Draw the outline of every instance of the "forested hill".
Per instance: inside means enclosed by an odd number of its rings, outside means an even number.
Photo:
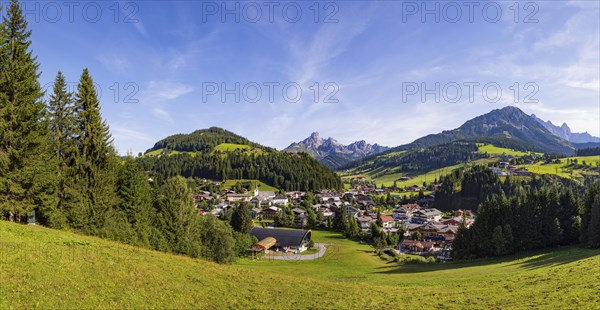
[[[249,140],[234,133],[218,127],[210,127],[212,128],[198,130],[188,134],[178,134],[170,136],[159,141],[150,149],[147,152],[163,149],[165,149],[182,152],[195,152],[200,151],[205,152],[214,150],[217,145],[225,143],[245,145],[257,148],[266,149],[271,149],[250,141]]]
[[[273,148],[263,146],[226,130],[214,127],[187,134],[180,134],[168,137],[158,142],[143,156],[137,159],[138,164],[146,171],[150,172],[154,179],[160,184],[170,177],[177,176],[203,178],[214,180],[253,179],[259,180],[277,188],[289,191],[294,190],[311,191],[323,189],[340,189],[342,185],[340,177],[321,164],[315,159],[306,154],[293,154],[278,151]]]

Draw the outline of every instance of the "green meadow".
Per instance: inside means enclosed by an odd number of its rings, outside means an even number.
[[[226,189],[230,189],[236,185],[238,183],[244,183],[248,182],[252,183],[252,191],[254,188],[254,186],[258,186],[259,190],[262,191],[273,191],[277,192],[279,190],[278,189],[263,182],[258,180],[250,179],[233,179],[229,180],[226,180],[223,184],[223,188]]]
[[[502,308],[597,309],[600,305],[600,250],[590,250],[571,247],[498,259],[467,262],[405,265],[375,256],[369,246],[344,239],[339,234],[315,231],[313,239],[318,242],[330,244],[325,258],[309,261],[280,261],[241,259],[234,265],[221,265],[197,259],[147,250],[91,237],[34,226],[26,226],[0,221],[0,276],[0,309],[46,308],[55,309],[71,308],[286,308],[393,308],[397,309],[430,308],[462,309],[467,308]]]
[[[342,179],[349,180],[361,176],[368,180],[374,181],[380,187],[382,183],[385,186],[392,186],[395,180],[397,186],[401,188],[408,186],[415,185],[421,186],[424,182],[430,183],[443,176],[450,173],[455,169],[462,167],[465,164],[460,164],[458,165],[450,166],[415,175],[411,175],[404,173],[387,173],[386,171],[374,172],[367,171],[363,174],[348,174],[348,173],[341,175]],[[409,177],[409,180],[398,180],[402,177]]]
[[[491,144],[481,144],[480,146],[479,144],[478,152],[484,154],[482,153],[486,153],[491,156],[495,156],[508,155],[517,157],[519,156],[523,156],[531,154],[531,153],[519,151],[514,150],[506,148],[498,147]],[[542,154],[540,153],[534,153],[540,155]]]
[[[546,164],[542,162],[538,162],[534,164],[520,165],[519,167],[525,168],[530,171],[537,174],[555,174],[562,177],[569,178],[580,178],[586,175],[598,176],[598,165],[600,162],[600,156],[580,156],[578,157],[561,158],[559,163]],[[586,169],[570,167],[566,160],[574,160],[576,159],[580,165],[585,161],[589,167]]]

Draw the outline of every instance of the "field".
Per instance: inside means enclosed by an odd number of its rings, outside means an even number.
[[[364,174],[350,174],[342,175],[342,179],[348,180],[357,176],[361,176],[373,181],[379,186],[382,184],[385,186],[392,186],[395,180],[398,187],[404,187],[413,185],[417,185],[421,186],[424,182],[430,183],[451,172],[455,169],[462,167],[463,163],[458,165],[445,167],[420,174],[410,176],[406,173],[391,173],[391,174],[367,172]],[[409,176],[409,180],[400,181],[398,179],[405,176]]]
[[[24,226],[0,221],[0,276],[0,308],[186,308],[343,308],[444,308],[453,309],[476,308],[508,308],[597,309],[600,305],[600,250],[588,250],[570,247],[548,252],[532,253],[527,256],[459,263],[401,265],[376,257],[367,245],[345,240],[335,233],[315,232],[315,241],[332,244],[325,258],[312,261],[276,261],[243,259],[234,265],[219,265],[196,259],[150,251],[90,237],[38,227]]]
[[[525,168],[530,171],[537,174],[555,174],[567,178],[580,178],[585,174],[598,176],[598,165],[600,162],[600,156],[582,156],[578,157],[572,157],[560,159],[560,164],[546,164],[539,162],[534,164],[524,165],[518,166]],[[596,171],[585,171],[582,169],[571,169],[568,167],[567,160],[574,160],[576,159],[580,165],[584,160],[588,166],[595,167]]]
[[[486,153],[492,156],[510,155],[515,157],[528,155],[530,153],[519,151],[514,150],[506,148],[499,147],[489,144],[481,144],[483,145],[479,145],[479,147],[478,152],[484,154],[482,153]],[[535,153],[540,155],[542,155],[539,153]]]
[[[464,163],[426,172],[411,175],[406,173],[402,173],[394,172],[394,169],[364,170],[350,170],[339,173],[343,180],[348,180],[360,176],[364,177],[365,179],[374,181],[377,185],[392,186],[395,180],[398,187],[404,187],[412,185],[422,185],[423,182],[430,183],[449,173],[453,170],[464,166]],[[586,175],[599,175],[598,170],[600,160],[600,156],[582,156],[576,157],[562,158],[560,164],[544,164],[540,162],[534,164],[522,165],[518,166],[537,174],[554,174],[562,177],[569,178],[579,179]],[[517,151],[511,149],[499,147],[489,144],[480,144],[477,152],[490,154],[490,158],[479,159],[470,163],[475,164],[487,164],[498,160],[503,155],[508,155],[516,157],[528,155],[532,153]],[[577,159],[580,165],[584,160],[590,168],[586,171],[580,168],[573,169],[567,165],[567,159]],[[410,177],[410,180],[398,181],[402,177]],[[345,188],[350,189],[349,185],[345,183]],[[541,156],[541,153],[533,153]]]
[[[251,182],[254,185],[258,185],[260,191],[278,191],[278,189],[263,182],[258,180],[242,179],[233,179],[231,180],[226,180],[223,184],[223,188],[228,189],[232,188],[234,186],[239,182],[243,183],[247,182]],[[252,190],[255,188],[253,187],[250,189]]]
[[[167,151],[169,156],[172,155],[181,154],[182,152],[174,150],[158,149],[159,150],[154,150],[146,153],[142,156],[157,156],[161,154],[166,151]],[[196,154],[197,153],[189,152],[187,153],[194,157]]]
[[[263,152],[259,150],[254,152],[251,147],[247,145],[227,143],[223,143],[214,147],[214,151],[227,152],[232,152],[236,150],[246,150],[253,154],[260,154]],[[165,151],[165,149],[154,150],[146,153],[142,156],[155,156],[159,155]],[[173,155],[177,154],[184,153],[179,151],[173,150],[168,150],[168,155]],[[191,154],[189,155],[194,156],[197,154],[194,152],[185,152],[186,153]]]

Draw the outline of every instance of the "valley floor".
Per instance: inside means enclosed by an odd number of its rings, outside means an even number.
[[[338,234],[327,232],[314,232],[315,242],[331,244],[323,258],[306,261],[282,261],[242,259],[234,265],[221,265],[190,258],[150,251],[99,239],[45,228],[19,225],[0,221],[0,308],[225,308],[369,308],[545,308],[600,309],[600,250],[591,250],[569,247],[547,252],[531,253],[527,256],[478,261],[423,265],[401,265],[376,257],[367,245],[347,240]]]

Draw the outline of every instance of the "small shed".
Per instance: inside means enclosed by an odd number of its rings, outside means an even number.
[[[269,250],[272,247],[276,245],[277,241],[275,238],[271,237],[267,237],[254,244],[252,248],[253,251],[258,252]]]

